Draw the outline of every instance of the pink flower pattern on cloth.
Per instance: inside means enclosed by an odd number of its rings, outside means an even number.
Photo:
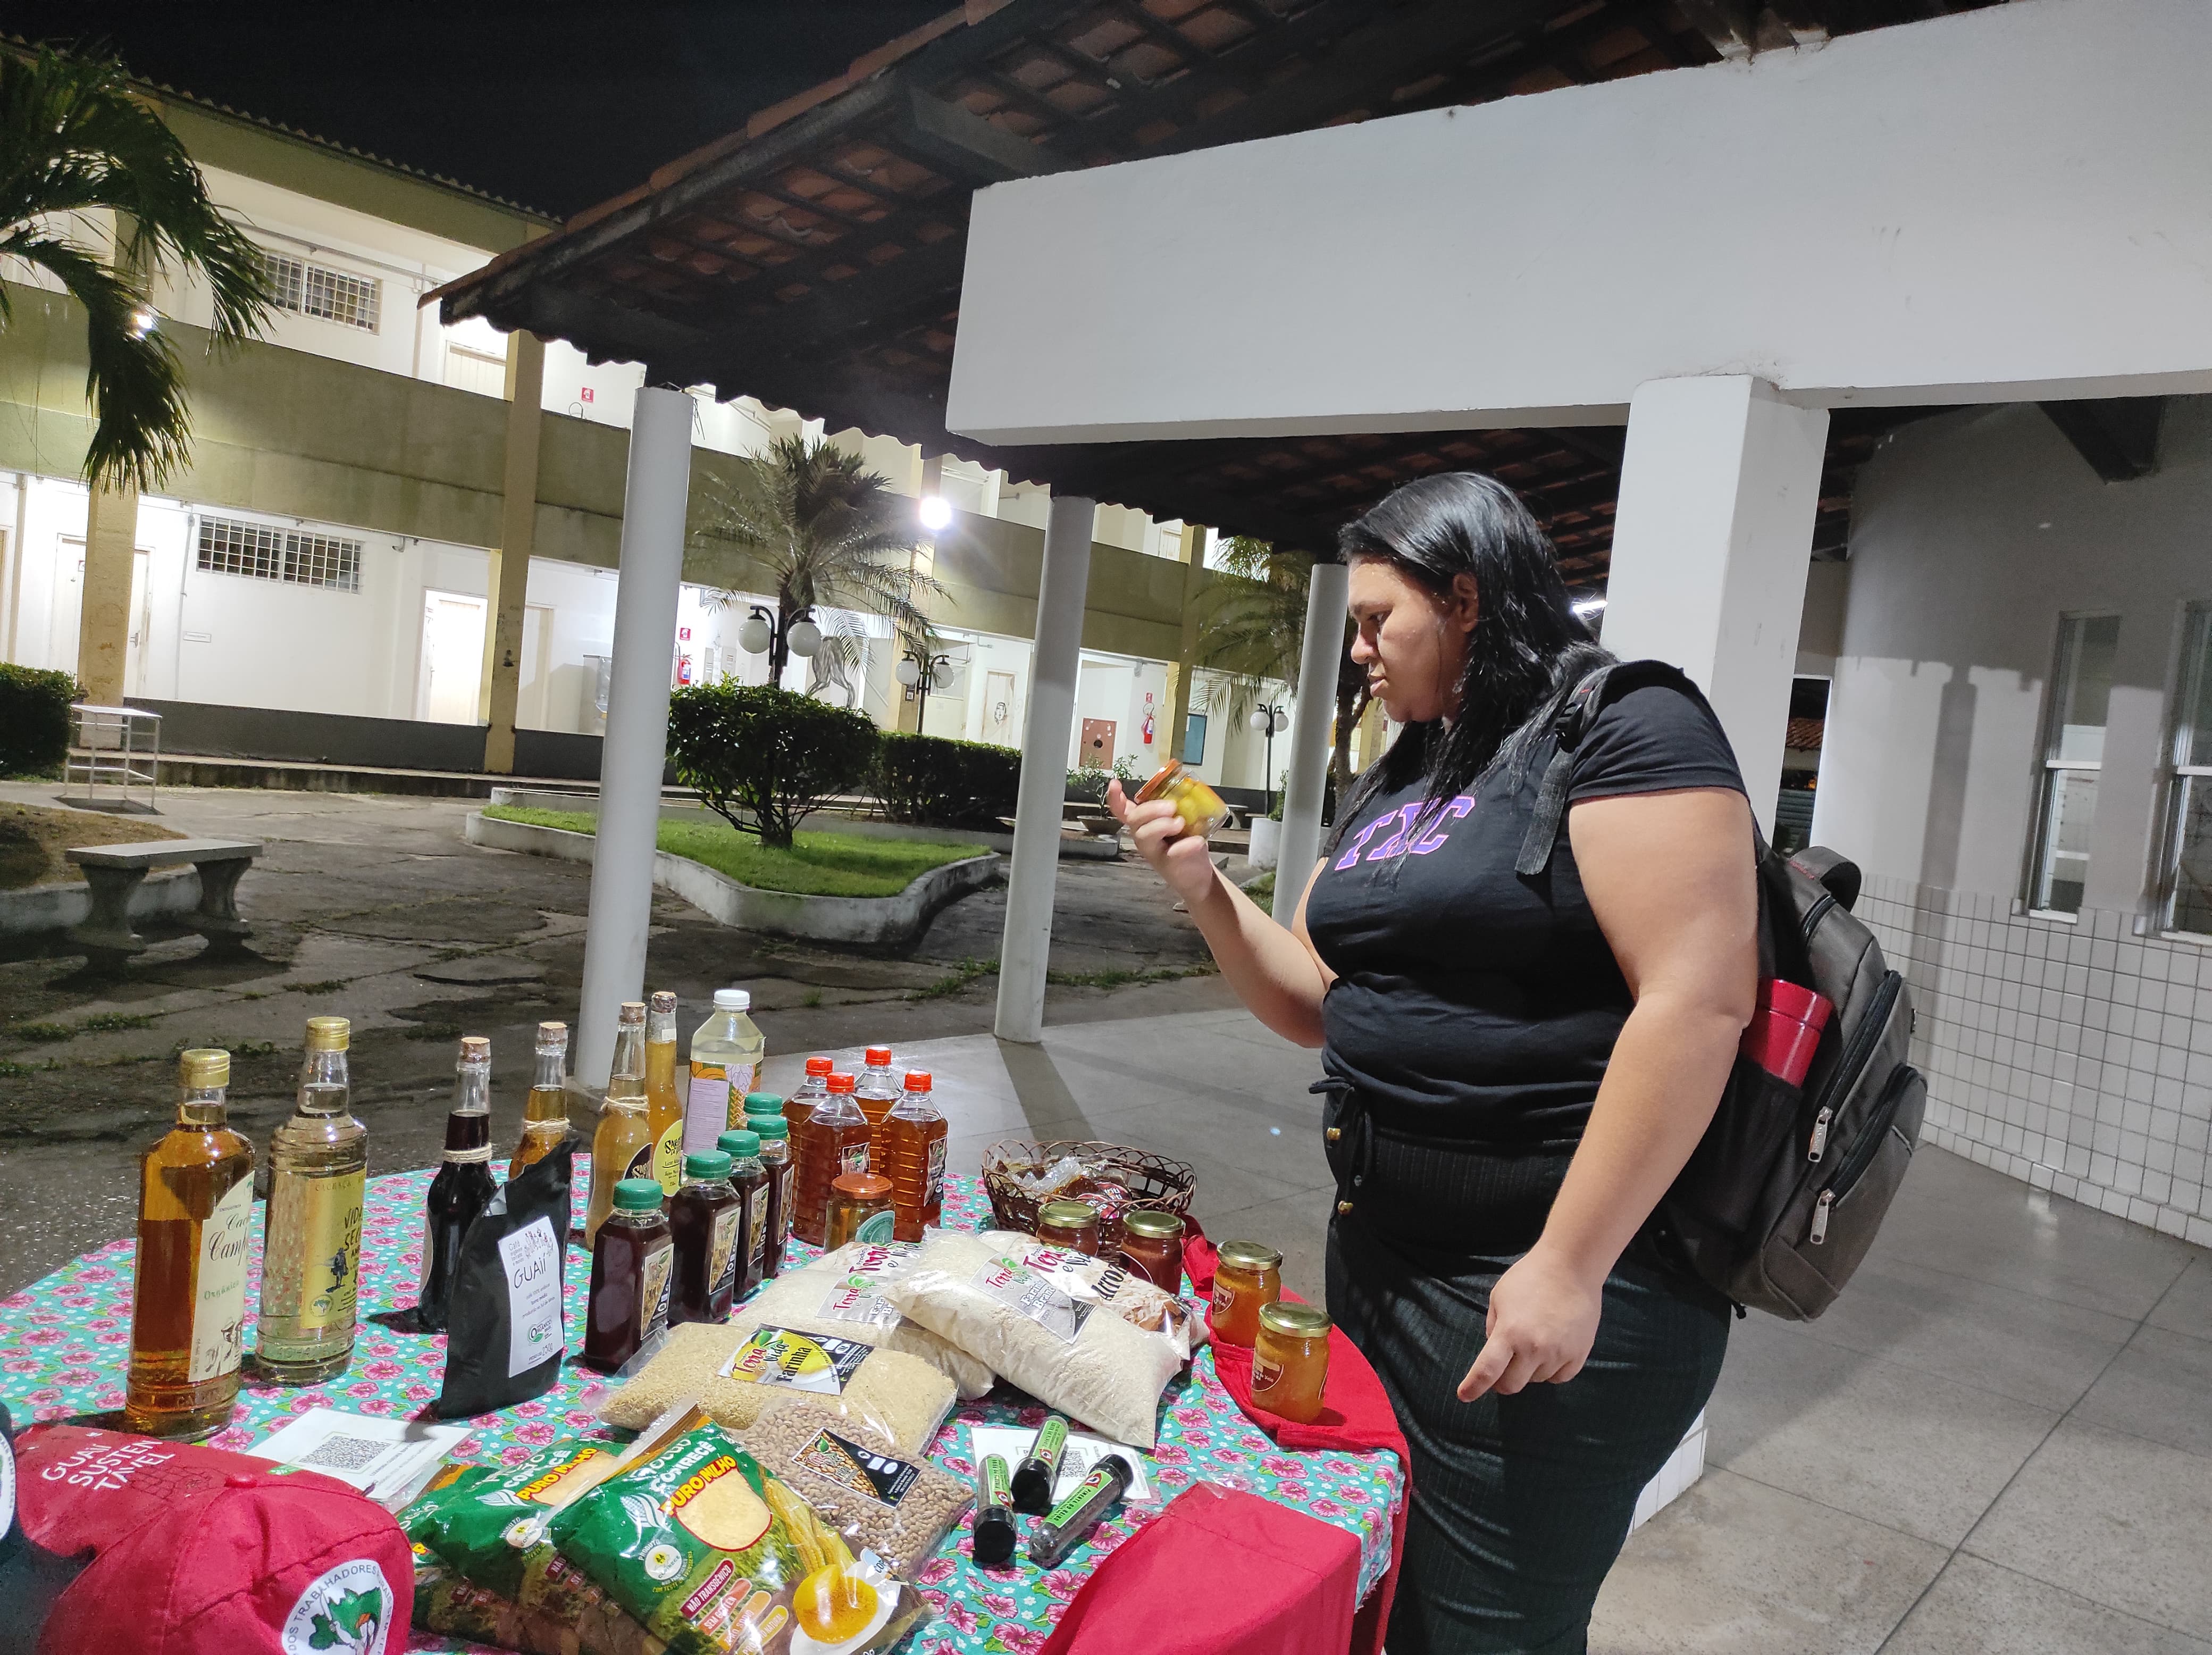
[[[989,1571],[976,1566],[964,1520],[916,1576],[937,1616],[902,1648],[902,1655],[1034,1655],[1097,1563],[1157,1516],[1163,1502],[1201,1476],[1291,1506],[1353,1533],[1361,1545],[1363,1598],[1388,1568],[1391,1514],[1402,1497],[1403,1475],[1394,1454],[1297,1454],[1280,1450],[1240,1412],[1215,1375],[1209,1349],[1168,1390],[1156,1453],[1139,1457],[1162,1503],[1123,1506],[1058,1568],[1046,1573],[1026,1562]],[[216,1446],[246,1451],[285,1420],[319,1406],[397,1418],[424,1414],[437,1395],[447,1341],[407,1329],[422,1267],[419,1240],[428,1168],[370,1180],[363,1235],[405,1238],[404,1250],[364,1248],[360,1285],[361,1329],[348,1372],[307,1390],[252,1383],[252,1356],[233,1423],[210,1440]],[[0,1396],[20,1426],[119,1410],[128,1354],[134,1242],[114,1242],[0,1301]],[[563,1433],[625,1437],[598,1425],[595,1411],[609,1388],[601,1377],[573,1362],[544,1397],[475,1420],[455,1458],[511,1464]],[[1006,1389],[957,1409],[933,1446],[932,1460],[953,1476],[973,1478],[970,1425],[1038,1426],[1045,1413],[1034,1401]],[[989,1203],[975,1178],[947,1176],[944,1220],[948,1228],[988,1228]],[[580,1347],[589,1260],[574,1236],[567,1269],[567,1314],[573,1353]],[[458,1655],[485,1647],[416,1632],[410,1648],[425,1655]],[[249,1263],[248,1304],[258,1302],[263,1208],[257,1206]],[[577,1213],[588,1182],[588,1156],[576,1158]],[[793,1241],[787,1258],[805,1263],[815,1250]]]

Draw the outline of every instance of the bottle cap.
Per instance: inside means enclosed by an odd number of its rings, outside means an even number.
[[[674,993],[668,991],[656,991],[650,995],[649,1003],[651,1012],[656,1016],[672,1015],[678,1008],[678,998]]]
[[[230,1054],[226,1049],[193,1049],[181,1053],[179,1060],[179,1074],[182,1084],[189,1088],[200,1089],[227,1086],[229,1080]]]
[[[865,1058],[866,1065],[870,1067],[889,1067],[892,1057],[891,1048],[878,1046],[872,1046],[866,1049]]]
[[[717,1149],[733,1160],[758,1157],[761,1136],[753,1129],[733,1129],[722,1133],[717,1139]]]
[[[787,1141],[789,1135],[789,1124],[782,1117],[752,1117],[754,1123],[752,1129],[758,1139],[763,1141]]]
[[[717,1182],[727,1180],[732,1166],[732,1155],[719,1150],[690,1153],[684,1156],[684,1177],[689,1182]],[[725,1138],[741,1135],[725,1134]]]
[[[626,1178],[617,1183],[613,1193],[613,1205],[617,1208],[627,1211],[651,1211],[659,1208],[663,1198],[663,1192],[657,1178]]]
[[[714,990],[713,1002],[716,1011],[732,1011],[742,1012],[749,1010],[750,1004],[750,991],[732,988]]]
[[[305,1050],[309,1052],[341,1052],[348,1050],[349,1039],[349,1021],[346,1018],[333,1016],[316,1016],[307,1019]]]
[[[806,1061],[805,1068],[807,1075],[825,1077],[831,1074],[835,1068],[834,1060],[827,1055],[811,1056]]]
[[[641,1025],[645,1021],[646,1007],[643,1002],[629,1001],[621,1003],[618,1013],[618,1025]]]
[[[857,1080],[855,1076],[848,1073],[831,1074],[828,1078],[827,1089],[830,1093],[849,1093],[856,1091]]]
[[[910,1092],[930,1092],[933,1086],[933,1077],[931,1072],[921,1070],[908,1070],[904,1076],[904,1088]]]
[[[1257,1314],[1261,1327],[1289,1337],[1309,1338],[1325,1336],[1332,1325],[1328,1316],[1318,1307],[1306,1304],[1285,1301],[1278,1301],[1262,1306]]]
[[[568,1044],[568,1030],[566,1023],[556,1021],[544,1021],[538,1025],[536,1041],[538,1048],[542,1050],[550,1049],[565,1050]]]
[[[872,1201],[889,1196],[892,1189],[890,1180],[878,1174],[863,1171],[842,1174],[833,1181],[832,1190],[854,1200]]]
[[[781,1115],[785,1100],[781,1095],[760,1092],[744,1093],[743,1104],[744,1112],[749,1115]]]
[[[490,1062],[490,1042],[487,1037],[463,1037],[459,1042],[459,1065],[487,1064]]]

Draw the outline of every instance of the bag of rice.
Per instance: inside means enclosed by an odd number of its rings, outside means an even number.
[[[739,1434],[744,1446],[760,1463],[798,1493],[855,1551],[873,1550],[907,1578],[934,1551],[974,1498],[972,1486],[926,1463],[905,1460],[879,1452],[872,1443],[839,1433],[816,1410],[780,1399],[769,1404],[755,1424]]]
[[[822,1523],[803,1500],[758,1463],[726,1430],[710,1423],[696,1426],[555,1516],[550,1531],[561,1553],[678,1655],[850,1655],[889,1649],[929,1615],[922,1598],[872,1560],[858,1561],[837,1531]]]
[[[1186,1360],[1172,1336],[1144,1329],[1092,1302],[1077,1299],[1024,1260],[1035,1239],[995,1232],[976,1235],[947,1232],[925,1244],[913,1269],[884,1282],[882,1292],[904,1315],[944,1336],[1042,1402],[1110,1438],[1148,1451],[1155,1445],[1158,1398]]]
[[[784,1397],[811,1409],[843,1431],[872,1433],[884,1450],[910,1459],[921,1459],[956,1402],[953,1383],[928,1364],[902,1353],[767,1324],[755,1327],[689,1322],[674,1329],[659,1353],[600,1406],[600,1418],[617,1427],[641,1429],[678,1402],[695,1398],[718,1424],[739,1432],[752,1426],[769,1402]]]
[[[766,1323],[842,1339],[911,1355],[928,1362],[953,1382],[962,1400],[975,1400],[987,1394],[996,1379],[988,1368],[937,1335],[904,1317],[880,1295],[880,1283],[908,1269],[920,1248],[914,1243],[852,1243],[772,1281],[739,1307],[732,1323],[751,1329]]]
[[[1181,1299],[1110,1261],[1060,1248],[1018,1232],[983,1232],[983,1241],[1008,1250],[1005,1256],[1017,1257],[1073,1299],[1106,1308],[1133,1325],[1170,1337],[1184,1361],[1207,1338],[1204,1319]]]

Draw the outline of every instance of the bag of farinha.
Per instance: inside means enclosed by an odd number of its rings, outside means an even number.
[[[665,1449],[607,1481],[553,1518],[550,1536],[559,1552],[678,1655],[851,1655],[889,1649],[928,1615],[921,1598],[876,1563],[857,1561],[842,1537],[781,1482],[762,1468],[724,1428],[707,1422],[680,1433]]]

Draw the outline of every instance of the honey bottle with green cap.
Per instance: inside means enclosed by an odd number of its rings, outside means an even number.
[[[257,1368],[263,1378],[286,1384],[311,1385],[343,1372],[349,1363],[356,1336],[358,1279],[368,1150],[366,1127],[349,1113],[349,1021],[337,1016],[309,1018],[295,1111],[275,1131],[270,1149],[270,1183],[257,1340]]]

